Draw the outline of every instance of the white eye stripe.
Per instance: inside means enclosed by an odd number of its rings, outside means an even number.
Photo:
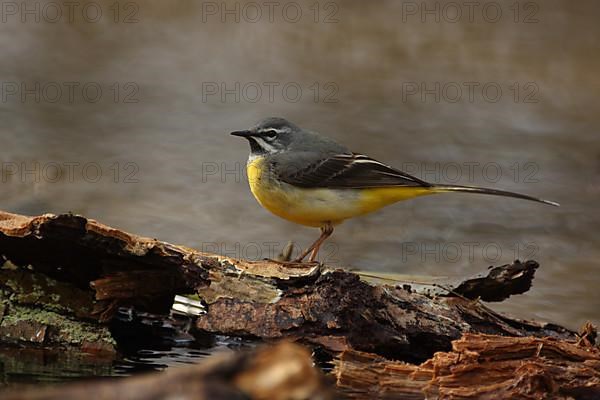
[[[262,128],[257,131],[259,133],[266,133],[270,131],[273,131],[279,134],[280,133],[287,133],[291,132],[291,129],[288,127],[283,127],[281,128]]]

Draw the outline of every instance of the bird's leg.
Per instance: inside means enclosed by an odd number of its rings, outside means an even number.
[[[322,228],[322,234],[318,242],[313,249],[309,258],[309,262],[313,262],[315,261],[321,246],[325,241],[333,232],[333,226],[329,224],[326,227]]]
[[[310,253],[309,262],[314,262],[318,253],[319,249],[322,244],[333,232],[333,225],[330,223],[325,223],[327,224],[320,228],[321,234],[319,238],[310,246],[297,258],[293,261],[297,263],[301,263],[304,258]]]
[[[302,254],[292,261],[294,263],[301,263],[306,256],[312,251],[321,238],[321,236],[324,234],[320,234],[322,235],[312,244],[305,250],[301,253]]]

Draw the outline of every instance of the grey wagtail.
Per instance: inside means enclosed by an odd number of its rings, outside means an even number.
[[[399,201],[425,195],[450,192],[464,192],[513,197],[558,206],[558,203],[517,193],[487,188],[429,183],[361,154],[354,153],[331,139],[314,132],[305,130],[282,118],[267,118],[250,129],[230,133],[248,139],[251,151],[247,165],[247,172],[250,188],[260,205],[280,217],[299,224],[320,228],[321,236],[293,262],[301,262],[310,253],[309,261],[314,263],[321,245],[333,233],[333,227],[347,219],[362,215]]]

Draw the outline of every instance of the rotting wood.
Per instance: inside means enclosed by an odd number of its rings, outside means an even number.
[[[372,399],[480,399],[484,400],[521,399],[600,399],[600,349],[589,346],[579,346],[575,343],[557,339],[528,337],[518,338],[479,334],[466,334],[452,343],[452,352],[437,352],[431,359],[419,365],[387,360],[380,356],[351,350],[344,351],[335,362],[334,374],[337,380],[337,387],[347,398],[362,399],[367,396]]]
[[[0,328],[0,342],[14,344],[31,344],[43,346],[62,346],[75,347],[96,354],[102,353],[116,355],[115,343],[107,327],[93,323],[93,310],[94,306],[93,293],[53,279],[43,274],[17,267],[6,261],[0,272]]]
[[[103,313],[115,301],[125,305],[136,305],[153,312],[168,312],[174,292],[192,293],[196,287],[208,284],[208,271],[204,265],[212,260],[200,258],[188,259],[189,254],[176,246],[150,239],[128,234],[83,217],[69,214],[56,216],[49,214],[37,217],[26,217],[0,212],[0,252],[4,258],[28,271],[44,274],[58,281],[68,283],[81,290],[90,290],[90,284],[96,282],[96,319],[108,319],[112,315]],[[146,274],[148,279],[139,279],[140,274]],[[160,280],[149,279],[155,274],[159,276]]]
[[[535,272],[539,265],[536,261],[530,260],[524,263],[517,262],[496,267],[490,267],[488,274],[484,277],[479,277],[465,280],[452,290],[450,295],[459,294],[467,298],[474,299],[479,299],[489,302],[497,302],[502,301],[513,295],[524,293],[530,289]]]
[[[27,271],[44,274],[55,280],[67,283],[84,290],[94,289],[96,319],[105,320],[110,318],[118,305],[133,305],[150,312],[168,312],[174,294],[191,294],[204,287],[218,288],[220,282],[227,287],[226,292],[242,296],[263,296],[262,301],[268,302],[281,295],[276,282],[293,280],[313,276],[319,271],[319,267],[314,265],[292,267],[268,262],[250,262],[197,251],[189,248],[131,234],[73,214],[54,215],[50,214],[32,217],[0,212],[0,256]],[[248,294],[248,286],[252,286],[255,292]],[[245,276],[253,277],[246,282]],[[216,298],[220,295],[217,289]]]
[[[276,282],[308,278],[318,273],[319,267],[314,265],[291,268],[284,265],[236,260],[134,235],[73,214],[54,215],[50,214],[32,217],[0,212],[0,342],[52,346],[75,347],[92,351],[115,352],[114,341],[106,325],[96,324],[110,321],[120,307],[134,307],[137,311],[168,316],[175,294],[193,294],[198,289],[211,285],[206,294],[212,289],[216,299],[224,292],[257,301],[268,302],[280,296],[281,291]]]
[[[51,278],[92,294],[94,301],[93,317],[101,321],[109,320],[120,306],[134,306],[137,310],[160,314],[168,312],[175,294],[196,292],[206,304],[207,313],[198,317],[196,327],[203,332],[273,339],[288,337],[319,345],[333,353],[349,347],[407,361],[420,362],[430,357],[435,351],[449,351],[451,342],[466,332],[478,332],[516,336],[552,336],[560,338],[574,338],[574,333],[554,325],[514,320],[495,313],[479,302],[469,300],[464,297],[434,297],[413,292],[410,288],[368,284],[351,272],[327,270],[317,265],[293,265],[268,261],[244,261],[196,251],[188,248],[130,234],[83,217],[70,214],[27,217],[0,212],[0,254],[27,273],[44,274]],[[532,280],[535,262],[526,262],[530,272],[521,274],[519,278]],[[519,270],[520,262],[499,268],[508,271]]]
[[[163,373],[153,373],[121,380],[79,383],[17,391],[7,391],[2,393],[2,400],[78,400],[92,397],[96,400],[145,400],[149,399],[158,400],[176,399],[187,400],[226,400],[245,399],[268,400],[300,400],[304,399],[325,400],[332,398],[332,394],[322,375],[314,365],[308,350],[295,344],[283,342],[274,346],[263,346],[259,348],[240,352],[214,356],[196,365],[171,369]]]
[[[363,381],[374,375],[379,381],[367,391],[382,389],[382,378],[394,370],[385,385],[420,396],[425,381],[431,398],[447,393],[444,385],[460,385],[460,381],[445,380],[425,369],[427,363],[417,367],[392,360],[418,363],[428,360],[434,371],[446,364],[436,365],[440,354],[455,355],[454,364],[446,366],[454,378],[460,371],[466,377],[475,370],[471,363],[461,370],[461,361],[476,353],[478,363],[490,354],[474,343],[484,337],[487,345],[497,343],[498,354],[512,354],[510,360],[492,360],[498,366],[513,372],[518,360],[527,360],[531,374],[524,374],[523,382],[530,386],[544,382],[542,373],[560,371],[581,386],[563,386],[575,394],[589,394],[583,386],[595,388],[597,384],[597,359],[582,359],[566,341],[577,342],[589,353],[597,332],[591,326],[579,337],[573,332],[556,325],[517,320],[491,311],[479,299],[496,301],[528,289],[538,266],[534,260],[492,268],[487,277],[466,281],[443,296],[414,292],[409,285],[371,285],[352,272],[327,269],[317,264],[293,265],[269,261],[248,261],[229,258],[130,234],[73,214],[28,217],[0,212],[0,293],[3,297],[0,307],[2,323],[14,321],[14,336],[28,336],[46,343],[50,329],[34,317],[33,323],[22,325],[16,312],[55,312],[71,321],[81,320],[93,327],[112,318],[122,305],[158,317],[167,314],[175,294],[195,293],[205,302],[206,312],[197,317],[195,328],[205,333],[256,337],[269,340],[287,338],[318,346],[333,355],[341,352],[346,372],[360,365]],[[340,379],[339,384],[353,394],[365,389]],[[580,370],[568,369],[575,353],[587,369]],[[246,381],[251,387],[261,377],[248,375],[249,379],[236,381],[237,389]],[[200,381],[190,390],[217,390]],[[114,399],[113,385],[99,386]],[[471,333],[502,335],[504,342],[488,337]],[[553,364],[538,364],[554,353]],[[532,343],[536,344],[536,359],[531,357]],[[278,360],[267,357],[264,365]],[[151,384],[160,396],[166,394]],[[511,345],[522,350],[511,353]],[[219,373],[227,373],[228,369],[218,369]],[[553,383],[547,390],[552,393]]]
[[[196,327],[203,331],[238,336],[251,336],[269,339],[292,337],[320,345],[333,352],[351,348],[378,354],[390,358],[413,362],[422,362],[430,357],[437,351],[449,351],[452,340],[459,339],[464,332],[478,332],[514,336],[549,336],[566,339],[575,339],[575,333],[555,325],[515,320],[495,313],[479,302],[460,297],[438,297],[432,298],[403,287],[369,285],[354,274],[340,270],[323,272],[312,284],[298,287],[288,287],[276,302],[264,303],[223,297],[207,305],[207,313],[199,316]]]

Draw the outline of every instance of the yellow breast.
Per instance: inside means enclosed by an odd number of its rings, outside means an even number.
[[[279,181],[272,176],[263,157],[251,160],[247,166],[247,171],[250,188],[257,201],[265,208],[277,216],[299,224],[318,227],[323,226],[327,221],[337,225],[346,219],[369,213],[392,203],[432,193],[433,192],[425,188],[394,187],[380,188],[357,189],[301,188]]]

